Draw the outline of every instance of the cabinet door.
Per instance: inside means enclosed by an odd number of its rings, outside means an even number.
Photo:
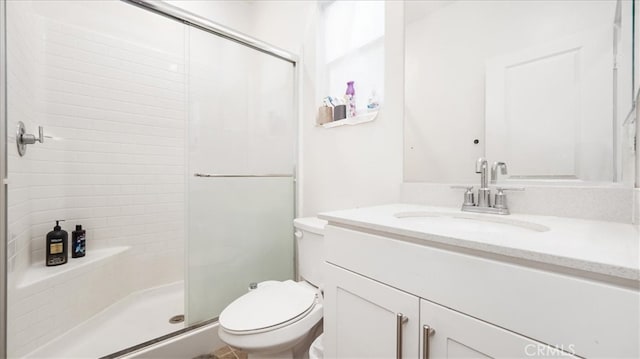
[[[325,281],[324,318],[324,336],[325,358],[397,358],[399,354],[405,358],[417,358],[419,348],[419,298],[330,264],[326,264]],[[401,353],[397,352],[400,347]]]
[[[574,358],[574,346],[555,347],[542,343],[449,309],[422,299],[420,305],[421,323],[420,354],[423,359],[448,358],[517,358],[536,357],[553,358],[557,357],[568,358]],[[425,345],[426,331],[425,325],[434,331],[427,337],[428,349]]]

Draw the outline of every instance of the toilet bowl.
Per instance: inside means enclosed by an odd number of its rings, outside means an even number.
[[[323,311],[322,300],[322,268],[324,259],[322,242],[326,221],[315,218],[298,218],[294,222],[298,254],[298,271],[301,281],[297,282],[291,280],[281,281],[266,281],[258,284],[257,288],[236,299],[223,310],[219,317],[220,326],[218,332],[220,339],[230,346],[247,352],[250,359],[261,358],[304,358],[311,343],[321,332]]]

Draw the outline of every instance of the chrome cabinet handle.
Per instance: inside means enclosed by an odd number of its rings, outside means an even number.
[[[402,357],[403,330],[403,324],[407,322],[409,317],[405,317],[402,313],[397,313],[396,316],[396,357],[397,359],[401,359]]]
[[[429,326],[424,324],[423,329],[423,359],[429,359],[429,336],[433,334],[435,334],[435,330],[433,329]]]

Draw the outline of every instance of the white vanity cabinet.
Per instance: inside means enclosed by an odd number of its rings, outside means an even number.
[[[547,358],[552,357],[572,358],[569,353],[457,312],[328,263],[326,270],[324,341],[326,358],[468,358],[516,358],[530,356]],[[573,347],[568,347],[564,350],[571,351]]]
[[[401,348],[401,357],[414,358],[418,357],[418,340],[420,299],[414,296],[332,265],[327,265],[325,277],[329,281],[325,285],[325,298],[330,298],[330,315],[325,308],[324,328],[332,328],[324,333],[325,358],[395,358]]]
[[[429,244],[422,240],[364,229],[340,227],[330,222],[325,231],[325,270],[324,331],[325,358],[395,358],[400,344],[403,358],[475,358],[576,357],[640,358],[639,338],[640,298],[638,290],[533,267],[511,263],[503,258],[487,258],[477,253]],[[425,324],[436,331],[428,337],[428,357],[424,353]],[[398,326],[398,314],[402,314],[403,322]]]
[[[421,324],[421,331],[420,358],[464,358],[468,359],[483,358],[521,358],[525,357],[548,358],[560,357],[565,358],[576,358],[569,353],[573,351],[573,347],[557,348],[541,343],[515,333],[422,299],[420,304]],[[428,329],[430,334],[426,335]]]

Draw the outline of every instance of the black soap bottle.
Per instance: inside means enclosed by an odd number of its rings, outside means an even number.
[[[83,230],[81,225],[76,225],[76,229],[72,232],[72,236],[71,247],[72,258],[84,257],[86,253],[86,230]]]
[[[54,266],[67,263],[68,257],[68,233],[60,228],[59,222],[64,220],[56,220],[56,225],[53,230],[48,233],[46,237],[46,266]]]

